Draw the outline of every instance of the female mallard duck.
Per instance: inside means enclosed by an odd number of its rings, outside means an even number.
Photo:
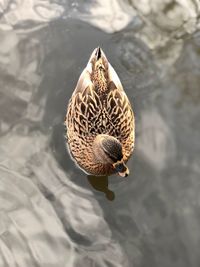
[[[70,153],[73,158],[79,166],[82,169],[87,173],[94,175],[110,175],[117,172],[124,177],[129,174],[129,170],[125,164],[128,160],[133,152],[135,136],[135,132],[134,115],[129,101],[124,91],[121,83],[115,71],[107,59],[101,48],[97,47],[93,52],[86,67],[83,71],[79,79],[76,87],[69,102],[67,112],[65,124],[67,129],[67,140]]]

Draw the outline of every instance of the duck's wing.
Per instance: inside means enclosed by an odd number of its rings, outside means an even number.
[[[116,72],[110,63],[108,61],[108,86],[110,91],[117,89],[119,91],[124,91],[123,87],[119,78]]]
[[[91,75],[88,70],[87,67],[82,71],[82,72],[80,76],[75,89],[72,96],[76,95],[77,93],[82,92],[82,94],[87,87],[92,88],[93,88],[93,84],[91,80]]]
[[[107,110],[110,121],[112,126],[109,127],[109,132],[107,133],[117,138],[122,144],[124,148],[127,159],[132,152],[134,147],[135,131],[135,127],[134,116],[132,108],[128,98],[125,93],[123,89],[121,90],[118,89],[112,81],[110,85],[112,88],[109,93],[107,99]]]
[[[85,136],[93,134],[95,134],[97,130],[98,119],[99,115],[101,112],[102,108],[102,104],[96,92],[95,92],[93,84],[88,84],[83,80],[78,86],[71,99],[68,107],[67,120],[66,118],[68,128],[73,128],[73,131],[79,135],[80,136]],[[88,86],[84,88],[83,88],[86,84]]]
[[[109,92],[107,98],[107,110],[110,118],[116,131],[120,138],[125,138],[129,136],[134,129],[134,116],[130,102],[124,90],[120,80],[117,74],[114,69],[110,63],[108,63],[108,77],[109,81],[108,86]]]

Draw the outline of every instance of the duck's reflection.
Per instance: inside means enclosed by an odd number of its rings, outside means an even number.
[[[113,201],[115,199],[115,195],[113,191],[111,191],[108,187],[108,176],[99,176],[87,175],[87,178],[92,187],[96,190],[102,192],[104,192],[107,199],[111,201]]]

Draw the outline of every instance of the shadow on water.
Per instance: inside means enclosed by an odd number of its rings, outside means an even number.
[[[87,175],[87,178],[89,182],[94,189],[98,191],[103,192],[108,200],[113,201],[115,199],[115,195],[113,191],[111,191],[108,187],[108,176],[97,176]]]

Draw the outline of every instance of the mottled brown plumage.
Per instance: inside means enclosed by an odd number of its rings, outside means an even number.
[[[108,175],[117,172],[122,176],[127,176],[129,172],[125,164],[133,153],[135,134],[134,115],[129,101],[124,91],[120,81],[116,73],[108,61],[101,48],[96,48],[92,54],[86,67],[82,73],[68,105],[65,124],[67,129],[67,141],[69,149],[71,155],[81,169],[88,173],[95,175]]]

